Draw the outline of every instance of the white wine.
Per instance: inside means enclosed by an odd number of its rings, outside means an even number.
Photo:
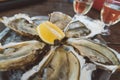
[[[103,22],[109,25],[117,23],[120,19],[120,5],[112,4],[104,4],[103,8],[101,12],[101,18]]]
[[[94,1],[93,0],[90,2],[85,2],[77,0],[74,0],[74,4],[73,2],[74,7],[74,11],[78,14],[85,14],[90,10],[92,6]]]

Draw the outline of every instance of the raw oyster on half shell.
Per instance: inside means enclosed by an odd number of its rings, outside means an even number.
[[[33,62],[37,57],[38,59],[37,54],[40,54],[40,52],[43,48],[45,44],[35,40],[30,40],[32,41],[27,41],[15,43],[9,43],[2,46],[1,44],[0,47],[0,71],[5,70],[13,69],[18,68],[19,68],[26,65],[31,63],[32,62]]]
[[[98,20],[95,20],[90,18],[86,16],[80,15],[75,15],[68,25],[66,27],[64,30],[64,31],[66,34],[66,36],[74,38],[81,38],[81,37],[85,38],[89,38],[93,37],[98,34],[102,34],[100,33],[105,32],[105,28],[104,30],[105,24],[104,23]]]
[[[69,38],[71,37],[74,38],[78,38],[86,36],[90,34],[91,32],[82,22],[78,21],[73,21],[75,22],[70,22],[66,28],[65,29],[65,33],[66,37],[70,37]]]
[[[120,61],[117,55],[119,54],[115,51],[114,51],[110,48],[102,44],[95,42],[92,41],[87,39],[76,39],[70,38],[69,40],[68,38],[68,42],[67,40],[68,44],[69,44],[76,48],[80,53],[83,57],[84,56],[88,57],[91,61],[100,63],[104,64],[113,65],[120,65]]]
[[[36,24],[34,24],[30,17],[28,15],[24,14],[17,14],[12,17],[3,17],[1,21],[6,27],[8,27],[18,33],[24,36],[29,36],[30,37],[34,36],[38,36],[38,33],[36,31]]]
[[[49,51],[48,53],[39,64],[35,66],[30,70],[24,73],[21,79],[22,80],[91,80],[91,75],[93,70],[94,71],[96,68],[97,67],[93,64],[92,63],[88,64],[85,63],[85,59],[76,52],[75,52],[73,48],[69,46],[62,46],[60,47],[51,49],[50,53]],[[83,77],[86,76],[88,77]]]
[[[50,14],[49,15],[49,21],[57,25],[60,29],[64,30],[64,29],[72,19],[70,16],[65,14],[61,12],[54,12]]]

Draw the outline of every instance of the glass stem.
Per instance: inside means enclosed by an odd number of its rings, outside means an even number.
[[[108,27],[106,24],[104,30],[105,28],[105,33],[104,31],[102,35],[106,35],[104,36],[109,35],[110,35],[109,25]]]

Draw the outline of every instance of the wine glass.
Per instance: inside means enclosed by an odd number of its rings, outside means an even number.
[[[109,35],[110,34],[109,29],[108,29],[110,25],[113,25],[120,21],[120,0],[105,0],[103,7],[101,11],[101,21],[103,21],[104,22],[106,26],[106,30],[107,32],[106,31],[104,35]]]
[[[93,4],[94,0],[74,0],[73,5],[75,13],[78,15],[81,14],[79,15],[84,15],[88,13],[88,12],[91,8]]]

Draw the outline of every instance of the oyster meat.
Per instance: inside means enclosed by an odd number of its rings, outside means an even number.
[[[73,19],[71,21],[67,26],[64,31],[68,34],[67,35],[71,37],[70,35],[72,35],[74,39],[74,37],[81,38],[79,37],[89,38],[93,37],[98,34],[102,34],[100,33],[105,32],[104,28],[105,26],[106,25],[102,22],[98,20],[94,20],[86,16],[80,15],[81,16],[75,15]]]
[[[72,19],[70,16],[65,14],[61,12],[54,12],[48,15],[51,17],[49,17],[49,21],[57,25],[60,29],[64,30],[64,29]]]
[[[85,59],[77,53],[76,53],[72,47],[65,46],[63,47],[64,46],[52,49],[51,50],[43,59],[39,64],[35,66],[30,70],[23,74],[22,78],[20,79],[23,80],[91,80],[91,75],[93,70],[94,71],[96,68],[96,66],[92,64],[85,64]],[[85,77],[86,76],[88,77]]]
[[[87,39],[76,39],[70,38],[69,40],[68,38],[68,42],[67,40],[68,44],[69,44],[76,48],[80,53],[82,55],[88,57],[91,61],[100,63],[104,64],[113,65],[120,65],[120,59],[119,61],[117,54],[119,54],[115,51],[114,51],[110,48],[102,44],[95,42],[92,41]]]
[[[72,21],[74,22],[70,22],[67,27],[66,27],[64,31],[65,31],[65,33],[66,37],[70,37],[75,38],[83,37],[89,35],[91,32],[82,22],[78,21]]]
[[[26,65],[31,63],[32,62],[36,59],[38,54],[40,54],[40,52],[43,48],[45,44],[35,40],[30,40],[32,41],[27,41],[15,43],[9,43],[2,46],[1,44],[0,47],[0,71],[5,70],[13,69],[18,68],[19,68]]]
[[[38,36],[38,33],[36,31],[36,24],[34,24],[30,17],[28,15],[24,14],[17,14],[12,17],[3,17],[1,21],[6,27],[8,27],[18,33],[24,36],[30,36],[28,37],[34,36]]]

